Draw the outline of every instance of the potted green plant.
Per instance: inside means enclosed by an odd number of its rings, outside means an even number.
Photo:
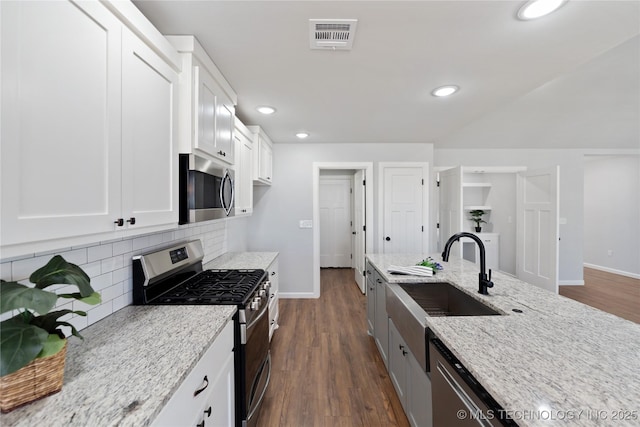
[[[482,217],[485,213],[485,211],[483,210],[477,209],[475,210],[471,210],[469,213],[471,217],[470,220],[475,222],[475,231],[480,233],[482,229],[481,224],[487,222],[482,219]]]
[[[100,294],[94,291],[90,284],[90,278],[81,268],[64,260],[60,255],[56,255],[46,265],[32,273],[28,280],[36,286],[31,287],[15,282],[0,281],[0,313],[17,312],[14,316],[0,323],[0,401],[2,412],[8,412],[16,407],[61,390],[67,341],[61,328],[69,327],[72,335],[83,338],[73,325],[59,318],[72,313],[86,317],[86,312],[67,309],[53,311],[59,298],[74,299],[92,305],[101,303]],[[79,292],[65,293],[56,293],[45,289],[54,285],[74,285]],[[41,384],[54,378],[55,384]]]

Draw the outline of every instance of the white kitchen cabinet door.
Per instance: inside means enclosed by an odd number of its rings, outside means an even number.
[[[271,185],[273,179],[272,172],[272,163],[273,159],[272,148],[272,142],[263,130],[258,126],[246,126],[254,135],[254,174],[253,179],[255,184],[262,185]]]
[[[178,166],[177,127],[178,74],[152,50],[126,28],[123,33],[122,82],[122,169],[122,197],[123,201],[122,214],[129,228],[175,223],[178,219],[178,187],[177,170]]]
[[[389,319],[388,323],[389,339],[389,346],[390,350],[389,357],[388,370],[390,378],[405,412],[407,412],[406,402],[407,388],[407,373],[405,357],[408,351],[408,348],[402,337],[396,328],[392,320]]]
[[[2,140],[2,224],[2,247],[37,241],[113,231],[120,211],[121,157],[121,23],[99,2],[22,2],[1,2],[2,96],[1,116]]]
[[[271,340],[276,329],[280,328],[279,327],[279,265],[277,257],[270,265],[267,270],[268,278],[271,284],[269,305],[268,309],[269,315],[269,339]]]
[[[369,335],[374,336],[375,334],[375,314],[376,290],[375,279],[376,275],[375,270],[368,262],[366,265],[366,288],[367,310],[367,323],[368,331]]]
[[[236,119],[235,126],[234,138],[236,146],[235,179],[235,190],[236,194],[235,199],[235,216],[251,215],[253,210],[253,145],[252,134],[240,121]]]
[[[224,361],[217,369],[219,374],[213,381],[211,385],[212,389],[207,397],[207,403],[201,412],[202,419],[198,422],[203,422],[203,426],[235,426],[234,371],[234,356],[233,352],[228,352]]]
[[[377,274],[375,280],[376,291],[375,302],[375,323],[374,327],[375,333],[375,341],[379,350],[385,366],[389,367],[389,319],[386,308],[386,282]]]

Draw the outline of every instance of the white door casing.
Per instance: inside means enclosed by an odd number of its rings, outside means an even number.
[[[517,198],[517,254],[516,271],[517,278],[558,294],[559,201],[559,166],[549,168],[522,172],[518,175]]]
[[[454,168],[448,169],[439,173],[439,195],[440,233],[439,250],[443,249],[445,244],[449,237],[463,230],[463,214],[462,210],[463,206],[462,193],[462,168],[458,166]],[[459,242],[455,242],[451,249],[450,254],[462,258],[462,246]]]
[[[354,175],[353,198],[353,241],[353,266],[355,270],[355,279],[363,294],[365,293],[366,285],[366,281],[364,276],[365,264],[365,256],[366,234],[364,230],[365,220],[365,175],[363,170],[358,170]]]
[[[351,225],[351,189],[352,177],[346,176],[320,176],[320,183],[319,205],[320,213],[320,267],[351,267],[352,242]]]
[[[313,183],[312,187],[313,197],[313,217],[312,224],[318,224],[320,220],[319,217],[319,192],[320,170],[363,170],[365,177],[367,183],[373,182],[373,162],[313,162],[312,167],[312,175]],[[317,298],[320,296],[320,231],[316,225],[313,229],[313,294],[288,294],[287,297],[294,298],[306,298],[310,297]],[[373,224],[373,185],[365,185],[365,224]],[[366,238],[365,243],[365,253],[373,253],[373,227],[368,227],[365,231]]]
[[[380,163],[380,183],[382,194],[381,199],[383,217],[381,223],[382,229],[380,234],[382,253],[425,253],[428,247],[428,230],[423,227],[428,224],[426,204],[428,197],[428,186],[426,182],[428,178],[428,167],[426,163]]]

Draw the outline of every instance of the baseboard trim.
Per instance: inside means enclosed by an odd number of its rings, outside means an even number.
[[[585,263],[584,262],[584,267],[585,267],[598,270],[607,272],[624,276],[636,279],[640,279],[640,274],[633,273],[614,269],[606,267],[593,264]]]
[[[558,282],[559,286],[584,286],[584,280],[561,280]]]
[[[280,292],[279,297],[282,299],[315,299],[319,298],[319,295],[316,295],[312,292]]]

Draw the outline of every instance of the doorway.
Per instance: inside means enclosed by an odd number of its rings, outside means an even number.
[[[324,175],[351,174],[354,183],[352,214],[353,218],[351,228],[353,233],[352,238],[353,258],[352,265],[354,269],[356,283],[364,295],[366,291],[364,272],[364,254],[372,252],[373,244],[372,227],[366,226],[373,223],[373,185],[373,162],[333,162],[327,163],[313,162],[313,169],[313,292],[315,298],[320,298],[321,238],[322,217],[321,210],[320,192],[321,172]]]
[[[354,201],[354,170],[320,170],[320,179],[319,207],[320,211],[320,268],[353,268],[353,251],[355,232],[353,209]]]

